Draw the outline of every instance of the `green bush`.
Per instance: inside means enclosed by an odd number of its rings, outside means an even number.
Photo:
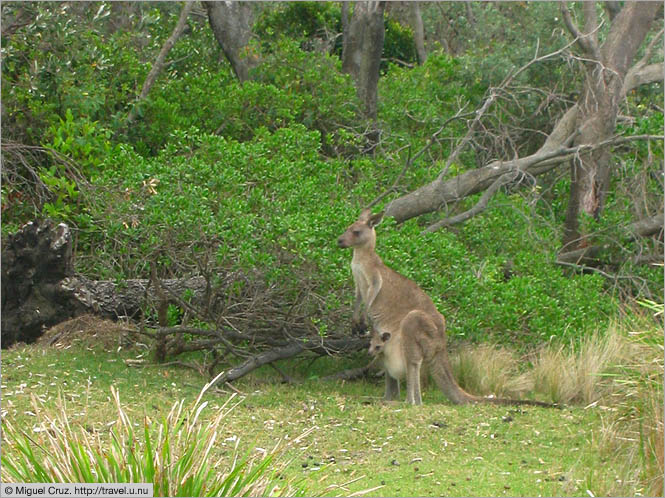
[[[349,266],[351,254],[336,248],[336,240],[350,222],[354,220],[364,199],[370,198],[379,182],[383,182],[373,161],[359,160],[349,165],[340,160],[325,160],[320,154],[320,135],[297,124],[271,132],[260,128],[250,141],[240,142],[191,130],[172,134],[169,144],[154,158],[143,158],[126,146],[106,163],[96,183],[106,186],[111,197],[96,206],[114,205],[111,212],[96,210],[93,215],[100,220],[100,236],[95,242],[98,255],[117,253],[117,257],[86,260],[85,274],[148,276],[150,260],[166,245],[204,249],[202,235],[219,241],[217,257],[225,268],[255,273],[294,296],[304,273],[314,277],[316,291],[331,314],[351,305],[352,284]],[[596,275],[567,275],[553,264],[557,237],[550,229],[524,223],[531,207],[524,201],[499,196],[500,206],[468,222],[457,235],[447,230],[424,236],[415,220],[398,227],[389,219],[378,228],[378,252],[390,266],[418,282],[447,317],[450,333],[473,340],[492,339],[532,344],[555,337],[572,337],[593,330],[608,319],[612,308],[612,297],[605,295],[603,279]],[[350,184],[347,177],[351,166],[361,180]],[[506,265],[510,265],[512,276],[505,277]],[[325,312],[316,319],[326,322]],[[174,265],[177,261],[159,260]]]
[[[341,12],[339,4],[330,2],[299,1],[301,2],[281,2],[272,4],[262,11],[254,26],[254,31],[265,44],[265,49],[270,50],[269,41],[275,41],[280,37],[286,37],[298,40],[311,40],[316,37],[324,37],[334,33],[341,32]]]
[[[133,37],[121,31],[108,35],[103,32],[104,21],[108,15],[108,5],[100,5],[99,9],[90,9],[83,13],[71,13],[72,5],[61,3],[57,4],[35,4],[27,6],[32,12],[31,22],[13,34],[9,43],[3,45],[2,71],[3,125],[3,137],[27,143],[40,143],[49,126],[56,126],[69,109],[75,119],[83,117],[93,122],[99,121],[107,125],[112,122],[115,116],[134,95],[136,81],[142,81],[147,73],[135,47]]]
[[[141,104],[140,120],[135,124],[133,143],[142,155],[154,155],[164,146],[172,133],[194,127],[204,132],[242,141],[250,140],[262,128],[272,131],[298,123],[319,131],[328,147],[344,142],[344,130],[354,127],[358,106],[354,87],[349,77],[341,74],[339,61],[336,57],[303,51],[296,42],[281,38],[252,74],[253,80],[240,83],[224,68],[214,71],[203,68],[190,72],[182,78],[171,79],[153,90],[146,102]]]
[[[417,62],[417,57],[415,44],[413,36],[413,32],[411,28],[403,25],[393,18],[386,16],[384,20],[385,29],[384,42],[383,57],[391,61],[401,63],[413,64]],[[384,65],[384,71],[388,66]]]
[[[427,144],[431,135],[447,123],[437,142],[408,169],[397,187],[410,192],[438,175],[452,149],[468,129],[466,120],[447,122],[464,105],[469,113],[479,107],[489,87],[532,58],[536,39],[542,39],[541,54],[560,47],[565,40],[554,34],[556,5],[501,4],[472,9],[477,18],[475,29],[464,6],[453,4],[423,9],[424,22],[432,32],[433,12],[446,12],[466,48],[457,56],[433,49],[424,65],[411,68],[391,63],[379,81],[379,123],[382,141],[372,157],[361,154],[366,128],[351,77],[341,72],[339,45],[329,55],[316,48],[314,41],[340,31],[340,5],[333,3],[298,2],[261,6],[256,28],[262,61],[252,72],[252,80],[240,84],[233,76],[206,21],[193,15],[147,99],[139,105],[136,121],[128,128],[125,120],[153,59],[173,28],[181,9],[175,4],[140,4],[127,29],[113,29],[107,4],[71,13],[76,4],[25,4],[35,15],[2,46],[3,139],[49,147],[77,165],[92,187],[85,189],[46,152],[28,166],[38,173],[36,180],[21,169],[26,156],[12,155],[12,170],[3,167],[2,204],[5,229],[45,214],[77,226],[77,265],[87,276],[117,279],[148,276],[153,262],[180,276],[189,267],[183,264],[215,243],[220,265],[273,283],[286,297],[299,293],[303,276],[308,274],[320,304],[311,318],[329,327],[334,312],[348,312],[351,296],[350,254],[336,248],[335,240],[363,206],[394,182],[408,156]],[[575,274],[554,265],[571,182],[556,171],[523,196],[499,193],[486,211],[457,229],[423,236],[421,223],[434,220],[435,214],[396,227],[389,219],[379,229],[379,252],[390,265],[420,283],[447,316],[451,333],[478,341],[491,334],[497,340],[530,343],[583,333],[604,323],[612,310],[615,286],[596,274]],[[584,229],[600,241],[621,241],[612,263],[638,247],[617,228],[662,205],[662,179],[652,168],[662,156],[662,145],[656,142],[613,150],[618,168],[602,219],[584,219]],[[448,170],[450,176],[473,169],[489,158],[503,158],[514,144],[521,156],[538,145],[561,108],[531,91],[512,89],[511,98],[500,98],[483,123],[488,133],[479,133]],[[514,84],[528,85],[566,100],[582,76],[561,59],[531,66]],[[663,113],[646,111],[661,87],[656,85],[628,95],[627,106],[636,119],[619,127],[628,133],[661,134]],[[384,58],[413,61],[413,40],[409,29],[388,18]],[[644,286],[629,291],[641,295],[662,288],[662,272],[643,266],[629,269]],[[25,186],[40,180],[49,192],[25,203]],[[646,192],[646,203],[636,203],[635,191]],[[476,199],[471,197],[452,209],[468,208]],[[656,239],[640,247],[658,249]],[[8,184],[6,170],[19,180]]]
[[[328,150],[345,142],[345,131],[362,126],[358,119],[360,106],[356,94],[355,88],[349,76],[341,72],[341,63],[337,57],[319,53],[309,53],[301,49],[296,42],[285,38],[280,38],[272,52],[266,56],[262,64],[256,68],[253,74],[257,81],[279,89],[289,100],[283,101],[291,106],[291,110],[285,109],[282,113],[291,112],[295,121],[310,129],[317,130],[321,135],[321,139]]]

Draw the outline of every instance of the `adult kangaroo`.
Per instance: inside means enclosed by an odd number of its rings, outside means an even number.
[[[355,298],[353,318],[353,330],[364,330],[370,321],[372,329],[369,353],[382,359],[385,371],[385,400],[392,400],[399,397],[399,380],[406,378],[407,393],[406,402],[416,405],[422,404],[420,380],[420,370],[423,363],[427,366],[441,391],[455,404],[475,402],[485,402],[497,404],[520,404],[552,407],[553,405],[537,401],[475,396],[464,391],[457,383],[452,373],[446,346],[445,320],[428,295],[414,282],[386,266],[375,251],[376,241],[375,227],[380,223],[384,213],[374,214],[369,210],[363,210],[359,217],[337,240],[340,248],[354,248],[351,265],[355,286]]]

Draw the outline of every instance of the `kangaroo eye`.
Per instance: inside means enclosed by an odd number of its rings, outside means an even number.
[[[353,230],[353,232],[352,232],[354,236],[358,236],[362,233],[361,232],[360,230]]]

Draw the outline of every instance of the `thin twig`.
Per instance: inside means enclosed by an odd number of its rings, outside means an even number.
[[[472,115],[475,113],[467,113],[463,114],[462,111],[467,107],[468,103],[467,103],[453,116],[449,118],[441,125],[437,131],[433,133],[422,148],[411,157],[411,145],[404,146],[397,151],[398,155],[404,148],[408,148],[408,155],[404,166],[393,182],[391,186],[369,203],[366,207],[368,210],[372,208],[387,196],[397,191],[397,186],[408,170],[416,160],[431,148],[434,143],[438,143],[437,138],[449,124],[455,120],[464,118]]]

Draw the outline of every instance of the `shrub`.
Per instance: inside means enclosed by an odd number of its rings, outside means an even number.
[[[249,141],[241,142],[192,130],[173,133],[169,144],[155,158],[144,158],[125,145],[105,163],[94,183],[105,188],[90,208],[100,231],[82,237],[85,249],[100,256],[78,261],[83,273],[108,278],[117,275],[148,276],[151,263],[159,263],[161,272],[181,266],[212,241],[216,241],[218,262],[227,270],[259,275],[283,289],[286,296],[299,292],[304,274],[312,275],[312,291],[322,298],[314,309],[322,323],[349,305],[352,295],[348,253],[337,248],[334,241],[356,217],[363,199],[371,198],[377,186],[389,182],[393,172],[366,158],[349,163],[320,157],[320,135],[297,124],[270,132],[263,127]],[[596,275],[566,275],[552,263],[556,248],[550,229],[522,224],[531,206],[513,198],[511,204],[469,221],[458,234],[446,230],[423,236],[418,221],[412,220],[398,227],[389,219],[379,226],[377,251],[387,264],[419,283],[448,319],[449,333],[477,342],[491,337],[498,342],[539,343],[552,337],[582,336],[607,320],[613,301],[604,294],[603,279]],[[511,265],[511,277],[506,277],[506,265]],[[531,246],[525,246],[522,240],[532,240]]]

